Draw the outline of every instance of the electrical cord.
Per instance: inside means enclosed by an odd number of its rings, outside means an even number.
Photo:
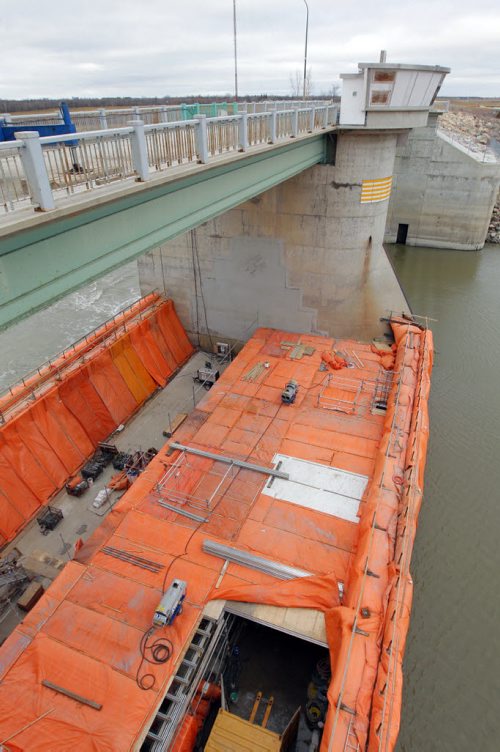
[[[141,669],[145,662],[154,665],[161,665],[167,663],[171,657],[173,652],[173,643],[167,637],[158,637],[148,645],[148,640],[155,631],[155,627],[150,627],[143,635],[140,642],[140,647],[141,661],[136,673],[136,682],[139,688],[145,691],[152,689],[155,683],[155,675],[150,672],[145,673],[141,675]]]

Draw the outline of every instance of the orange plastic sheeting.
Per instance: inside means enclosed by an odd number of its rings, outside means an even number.
[[[88,366],[91,381],[113,418],[117,425],[123,423],[136,409],[138,404],[131,393],[128,387],[113,361],[110,353],[106,350],[96,357]]]
[[[136,730],[148,709],[150,701],[146,694],[136,690],[135,681],[121,672],[108,670],[105,665],[41,632],[24,651],[4,678],[0,695],[1,738],[9,738],[24,751],[51,752],[58,750],[77,750],[81,752],[128,750],[132,748]],[[71,699],[42,685],[43,679],[102,705],[100,711]],[[36,688],[36,692],[27,692],[27,682]],[[128,698],[124,712],[124,698]]]
[[[4,492],[0,485],[0,546],[2,546],[14,537],[18,529],[20,529],[25,522],[25,518],[18,512],[13,504]]]
[[[334,573],[321,576],[313,576],[294,579],[283,582],[275,582],[271,584],[244,584],[228,588],[214,589],[209,596],[210,599],[219,599],[279,606],[287,608],[311,608],[325,611],[339,605],[338,581]]]
[[[157,387],[142,364],[137,354],[131,345],[130,338],[126,335],[120,339],[108,349],[113,361],[137,403],[142,404],[152,393]]]
[[[15,471],[6,456],[3,443],[0,438],[0,532],[5,542],[11,539],[17,531],[38,509],[40,501],[26,485],[21,478]]]
[[[37,424],[32,410],[21,414],[10,425],[15,425],[18,433],[22,437],[23,441],[32,455],[44,469],[53,482],[56,489],[61,488],[68,476],[68,472],[62,461],[48,442],[44,437]]]
[[[347,363],[345,359],[339,356],[335,353],[324,351],[322,354],[322,361],[333,370],[340,370],[347,367]]]
[[[156,315],[153,315],[148,321],[151,330],[151,334],[157,346],[172,372],[176,370],[177,366],[177,361],[167,344],[160,327]]]
[[[69,376],[67,380],[59,386],[59,394],[64,404],[82,426],[94,446],[106,438],[113,432],[117,425],[115,421],[90,380],[88,370],[84,368]]]
[[[99,327],[77,343],[66,350],[47,365],[40,368],[36,374],[24,378],[22,383],[11,388],[8,393],[0,396],[0,411],[5,411],[30,394],[32,389],[36,388],[52,378],[57,371],[68,367],[94,348],[117,329],[131,322],[133,318],[146,309],[158,304],[159,296],[156,292],[142,298],[128,308],[114,316],[112,320]]]
[[[56,484],[38,458],[29,448],[17,430],[17,421],[3,425],[0,434],[4,438],[3,454],[18,475],[40,502],[44,502],[52,496],[57,489]]]
[[[187,360],[193,352],[193,348],[182,325],[179,320],[172,301],[169,300],[156,312],[156,319],[167,346],[176,360],[178,366]]]
[[[332,619],[330,631],[338,634],[329,695],[330,704],[321,750],[342,748],[346,741],[349,722],[348,713],[356,715],[351,732],[363,750],[393,750],[396,742],[400,718],[402,675],[401,664],[409,621],[411,597],[410,559],[420,502],[428,429],[427,406],[432,360],[432,335],[408,324],[393,325],[397,346],[395,368],[399,375],[392,388],[372,481],[364,500],[364,508],[359,525],[359,539],[356,554],[351,563],[344,605]],[[353,632],[354,619],[357,613],[359,630]],[[366,576],[367,569],[377,577]]]
[[[31,412],[39,430],[47,442],[57,455],[65,467],[66,476],[74,473],[93,451],[93,445],[81,426],[71,413],[66,408],[57,393],[52,393],[39,400],[34,404]]]
[[[148,372],[158,385],[164,387],[173,370],[164,356],[157,344],[152,333],[150,320],[147,319],[142,322],[130,332],[130,339],[134,348]]]

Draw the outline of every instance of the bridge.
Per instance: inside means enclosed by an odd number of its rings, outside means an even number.
[[[125,127],[65,135],[40,138],[33,132],[19,132],[17,141],[0,144],[0,189],[4,211],[0,220],[2,295],[0,306],[0,325],[4,325],[207,220],[222,213],[325,159],[328,141],[325,135],[333,130],[337,115],[336,106],[314,106],[211,118],[201,115],[196,119],[146,125],[140,120],[133,120]]]
[[[334,308],[346,308],[352,292],[363,293],[363,318],[373,314],[373,303],[364,282],[371,276],[385,279],[379,294],[396,309],[405,304],[382,255],[382,239],[397,138],[411,127],[425,124],[429,106],[448,70],[439,67],[378,64],[359,64],[359,73],[345,76],[340,118],[336,107],[325,103],[296,103],[294,107],[251,112],[247,106],[237,113],[209,117],[199,111],[187,119],[170,121],[168,112],[156,124],[134,116],[125,126],[88,131],[42,138],[32,131],[17,132],[17,141],[0,145],[0,195],[4,211],[0,221],[0,326],[6,325],[121,264],[161,249],[176,256],[167,286],[178,302],[187,328],[193,332],[193,262],[186,261],[185,233],[197,227],[202,251],[210,256],[213,267],[224,244],[211,222],[232,223],[238,241],[223,269],[226,273],[238,256],[245,270],[249,266],[242,250],[250,237],[272,236],[274,247],[263,251],[267,263],[273,263],[284,297],[265,294],[261,307],[269,307],[269,298],[276,297],[282,316],[292,300],[297,326],[329,331]],[[275,205],[270,215],[262,213],[251,230],[240,225],[249,199],[265,203],[267,196]],[[290,244],[306,253],[310,272],[305,281],[278,249]],[[336,269],[339,300],[332,300],[332,272]],[[159,286],[146,271],[140,284]],[[257,243],[251,241],[250,266],[255,260]],[[234,272],[241,285],[242,271],[236,262]],[[278,203],[285,207],[286,218],[278,217]],[[204,228],[208,221],[208,246],[204,249]],[[278,327],[277,311],[267,311]],[[284,189],[283,199],[276,199],[278,186]],[[180,289],[175,289],[175,278],[183,277]],[[323,164],[331,171],[313,173]],[[330,288],[319,293],[328,278]],[[288,194],[295,178],[294,195]],[[249,281],[257,284],[255,272]],[[230,277],[227,289],[235,286]]]

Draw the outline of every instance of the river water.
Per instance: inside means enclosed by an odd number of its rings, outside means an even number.
[[[388,249],[397,273],[414,313],[427,315],[438,320],[432,323],[436,350],[430,402],[431,431],[423,502],[413,555],[414,603],[404,667],[405,676],[402,726],[399,739],[398,752],[496,752],[500,747],[500,624],[498,579],[500,571],[500,247],[491,245],[480,252],[462,252],[395,246]]]
[[[500,247],[488,246],[482,252],[458,252],[396,246],[388,249],[403,287],[415,313],[431,316],[437,351],[431,391],[431,433],[424,498],[412,563],[415,586],[413,612],[406,653],[403,716],[397,752],[496,752],[500,747],[499,714],[500,681],[499,648],[500,621],[498,587],[500,568]],[[53,355],[140,296],[135,264],[129,264],[0,334],[0,389]]]

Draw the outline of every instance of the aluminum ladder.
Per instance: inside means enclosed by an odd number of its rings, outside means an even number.
[[[207,617],[203,617],[181,662],[162,703],[151,724],[150,729],[146,736],[146,742],[153,742],[145,747],[153,752],[163,752],[167,750],[184,715],[202,679],[211,656],[225,625],[224,620],[216,621]]]

